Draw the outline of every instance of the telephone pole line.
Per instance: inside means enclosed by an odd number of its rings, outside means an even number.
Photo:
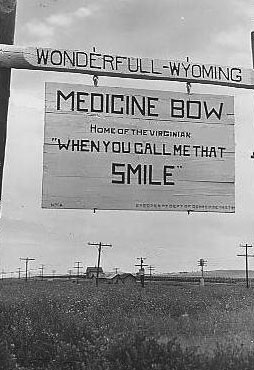
[[[19,269],[15,272],[18,272],[18,279],[22,278],[21,277],[21,268],[17,268]]]
[[[207,260],[204,260],[203,258],[199,259],[198,264],[198,266],[202,267],[201,268],[201,273],[203,279],[204,277],[204,266],[206,266]]]
[[[24,260],[25,262],[26,268],[25,272],[26,270],[25,274],[26,273],[25,277],[25,281],[29,280],[28,279],[28,265],[29,261],[36,260],[33,258],[25,257],[27,258],[20,258],[20,260]]]
[[[39,266],[39,270],[41,270],[41,275],[40,273],[41,277],[41,280],[43,280],[44,276],[44,269],[45,265],[43,264],[42,263],[40,268]]]
[[[80,269],[84,267],[80,267],[80,264],[83,262],[78,261],[74,263],[78,265],[73,267],[77,269],[77,279],[76,277],[77,284],[79,282],[80,270]]]
[[[0,199],[1,201],[3,171],[5,154],[6,137],[7,127],[7,121],[10,90],[11,68],[0,68]],[[14,39],[15,26],[16,10],[16,0],[5,0],[0,2],[0,44],[4,44],[13,45]]]
[[[245,248],[245,254],[237,254],[237,256],[240,256],[245,257],[245,262],[246,278],[246,287],[249,288],[249,282],[248,265],[248,257],[254,257],[254,255],[249,255],[248,252],[248,248],[254,247],[252,245],[248,245],[247,242],[245,245],[241,245],[239,246]]]
[[[70,269],[68,270],[69,276],[69,281],[71,279],[72,275],[72,270]]]
[[[155,267],[151,265],[147,268],[149,269],[149,274],[150,284],[152,280],[152,271],[155,270]]]
[[[89,242],[88,243],[89,246],[94,246],[98,247],[98,259],[97,264],[96,281],[96,287],[98,287],[99,275],[100,261],[101,257],[101,253],[102,247],[112,247],[112,245],[110,244],[106,244],[101,242],[97,243],[93,243]]]
[[[142,288],[144,288],[145,280],[145,271],[144,267],[149,265],[145,264],[144,265],[144,260],[147,258],[141,257],[140,257],[136,259],[140,260],[140,264],[136,264],[135,266],[140,267],[139,272],[141,284]]]
[[[204,286],[205,283],[204,278],[204,266],[206,266],[207,260],[205,260],[202,258],[198,260],[198,266],[202,267],[201,268],[201,274],[200,285],[203,286]]]

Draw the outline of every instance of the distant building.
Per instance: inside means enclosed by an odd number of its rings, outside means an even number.
[[[96,266],[94,267],[87,267],[86,272],[86,277],[88,278],[92,278],[97,276],[97,268]],[[104,273],[102,267],[99,267],[99,278],[100,278],[104,277]]]
[[[119,284],[132,285],[136,283],[136,278],[133,274],[129,273],[120,273],[122,274],[117,274],[112,277],[111,278],[111,283],[114,284]]]

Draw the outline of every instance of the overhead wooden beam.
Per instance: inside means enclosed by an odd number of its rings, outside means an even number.
[[[184,61],[164,60],[149,58],[143,58],[106,54],[85,50],[77,50],[57,49],[38,47],[21,47],[6,45],[0,45],[0,67],[5,68],[27,69],[88,74],[102,76],[155,80],[162,80],[209,84],[226,86],[249,89],[254,89],[254,71],[251,69],[246,69],[236,66],[223,66],[211,64],[191,63]]]
[[[3,66],[0,66],[0,198],[1,200],[3,170],[5,153],[5,149],[7,126],[7,120],[9,99],[10,93],[10,89],[11,67],[7,67],[1,68]],[[0,43],[13,44],[14,40],[15,23],[16,11],[16,0],[0,0]]]

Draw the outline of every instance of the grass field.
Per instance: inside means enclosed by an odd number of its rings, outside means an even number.
[[[247,290],[244,286],[212,285],[201,287],[194,285],[149,284],[143,289],[139,286],[130,287],[106,285],[102,285],[97,289],[92,283],[84,282],[77,284],[70,282],[48,281],[0,281],[0,370],[35,370],[39,369],[56,370],[173,370],[246,370],[254,368],[254,288]]]

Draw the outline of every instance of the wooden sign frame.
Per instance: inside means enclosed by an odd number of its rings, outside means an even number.
[[[20,47],[0,44],[0,68],[9,68],[39,70],[49,71],[79,73],[102,76],[154,80],[163,80],[217,85],[248,89],[254,89],[254,71],[250,69],[246,69],[236,66],[222,66],[213,64],[193,63],[185,61],[167,60],[122,56],[83,50],[77,50],[57,49],[38,47]]]
[[[43,192],[43,208],[104,209],[201,211],[224,212],[234,212],[234,164],[235,158],[233,97],[217,95],[191,94],[163,91],[158,91],[52,83],[46,83],[46,90]]]

